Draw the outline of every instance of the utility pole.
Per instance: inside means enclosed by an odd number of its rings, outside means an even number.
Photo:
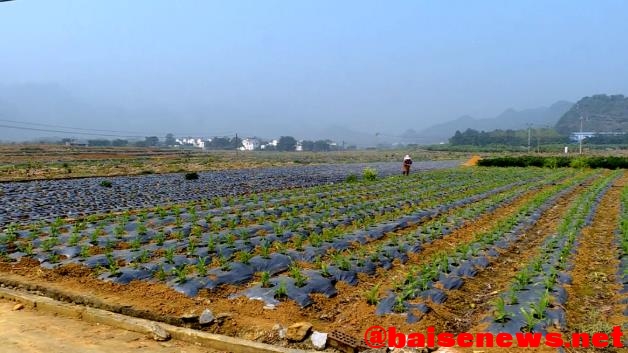
[[[540,153],[540,136],[542,129],[541,131],[542,127],[541,129],[537,129],[537,153]]]
[[[579,145],[579,154],[582,154],[582,150],[583,130],[583,118],[584,117],[580,116],[580,128]]]
[[[530,152],[531,136],[531,125],[533,125],[529,123],[527,124],[528,128],[528,143],[527,150],[528,154]]]
[[[238,144],[239,146],[238,139],[238,135],[236,132],[235,136],[235,140],[236,156],[236,160],[238,157],[238,151],[239,147]]]

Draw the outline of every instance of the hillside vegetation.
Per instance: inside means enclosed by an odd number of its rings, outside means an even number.
[[[583,131],[606,132],[623,132],[628,131],[628,98],[621,95],[596,95],[589,97],[584,97],[578,102],[562,116],[556,125],[556,130],[560,133],[565,134],[569,134],[573,132],[580,131],[580,117],[584,117],[583,126]]]

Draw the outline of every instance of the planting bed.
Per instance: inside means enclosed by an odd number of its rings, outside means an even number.
[[[6,182],[0,184],[0,225],[18,221],[28,221],[61,217],[77,217],[99,212],[118,211],[227,195],[235,195],[270,190],[299,187],[304,187],[342,181],[350,174],[360,175],[365,167],[375,168],[381,176],[400,174],[400,163],[362,163],[360,164],[337,164],[295,167],[286,167],[200,172],[198,180],[185,180],[185,173],[124,177],[92,178],[22,182]],[[439,161],[437,162],[418,162],[412,167],[415,171],[454,167],[459,161]]]
[[[171,323],[192,326],[206,307],[222,318],[202,329],[274,343],[279,339],[273,325],[310,321],[319,332],[339,329],[358,338],[370,325],[395,326],[407,331],[434,326],[440,331],[571,331],[597,323],[608,324],[625,321],[626,287],[626,248],[628,191],[621,189],[627,178],[622,171],[530,168],[454,168],[347,183],[339,170],[328,179],[317,179],[315,174],[281,174],[283,179],[270,181],[275,169],[250,180],[250,189],[220,183],[209,174],[199,174],[205,188],[214,183],[213,190],[198,189],[193,196],[184,193],[189,188],[180,176],[165,177],[164,185],[182,184],[179,196],[170,203],[154,190],[144,200],[144,208],[136,206],[128,210],[111,208],[80,217],[14,222],[5,226],[0,236],[0,279],[9,284],[27,281],[31,288],[65,299]],[[605,299],[596,303],[605,307],[596,318],[583,319],[576,306],[593,300],[586,284],[594,279],[597,292],[605,292]],[[595,261],[589,251],[603,241],[609,249],[608,261]],[[584,276],[578,259],[586,259],[587,267],[598,266],[601,280]],[[279,187],[318,184],[323,180],[337,183],[290,189]],[[398,164],[381,173],[398,174]]]

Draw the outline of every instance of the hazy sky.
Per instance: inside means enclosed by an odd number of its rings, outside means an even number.
[[[437,122],[454,119],[463,114],[491,118],[507,108],[525,109],[599,93],[628,93],[628,1],[333,1],[85,0],[18,0],[0,3],[0,117],[81,127],[153,132],[185,132],[258,134],[271,136],[286,133],[300,134],[340,124],[362,132],[402,133],[407,127],[419,130]],[[17,133],[0,127],[0,139]]]

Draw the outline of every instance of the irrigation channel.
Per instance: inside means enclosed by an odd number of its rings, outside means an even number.
[[[524,168],[452,168],[415,173],[409,177],[391,176],[372,181],[347,182],[235,195],[214,196],[117,212],[95,213],[81,217],[10,223],[0,235],[1,273],[5,276],[20,276],[34,283],[98,298],[98,303],[113,303],[151,318],[162,317],[181,322],[204,306],[228,314],[229,322],[210,326],[206,330],[274,343],[278,338],[271,333],[273,324],[307,321],[323,332],[339,329],[358,338],[372,324],[397,327],[408,332],[434,326],[439,331],[543,332],[558,331],[565,332],[624,323],[626,316],[628,229],[626,175],[620,171]],[[583,305],[600,305],[594,318],[579,308]]]

